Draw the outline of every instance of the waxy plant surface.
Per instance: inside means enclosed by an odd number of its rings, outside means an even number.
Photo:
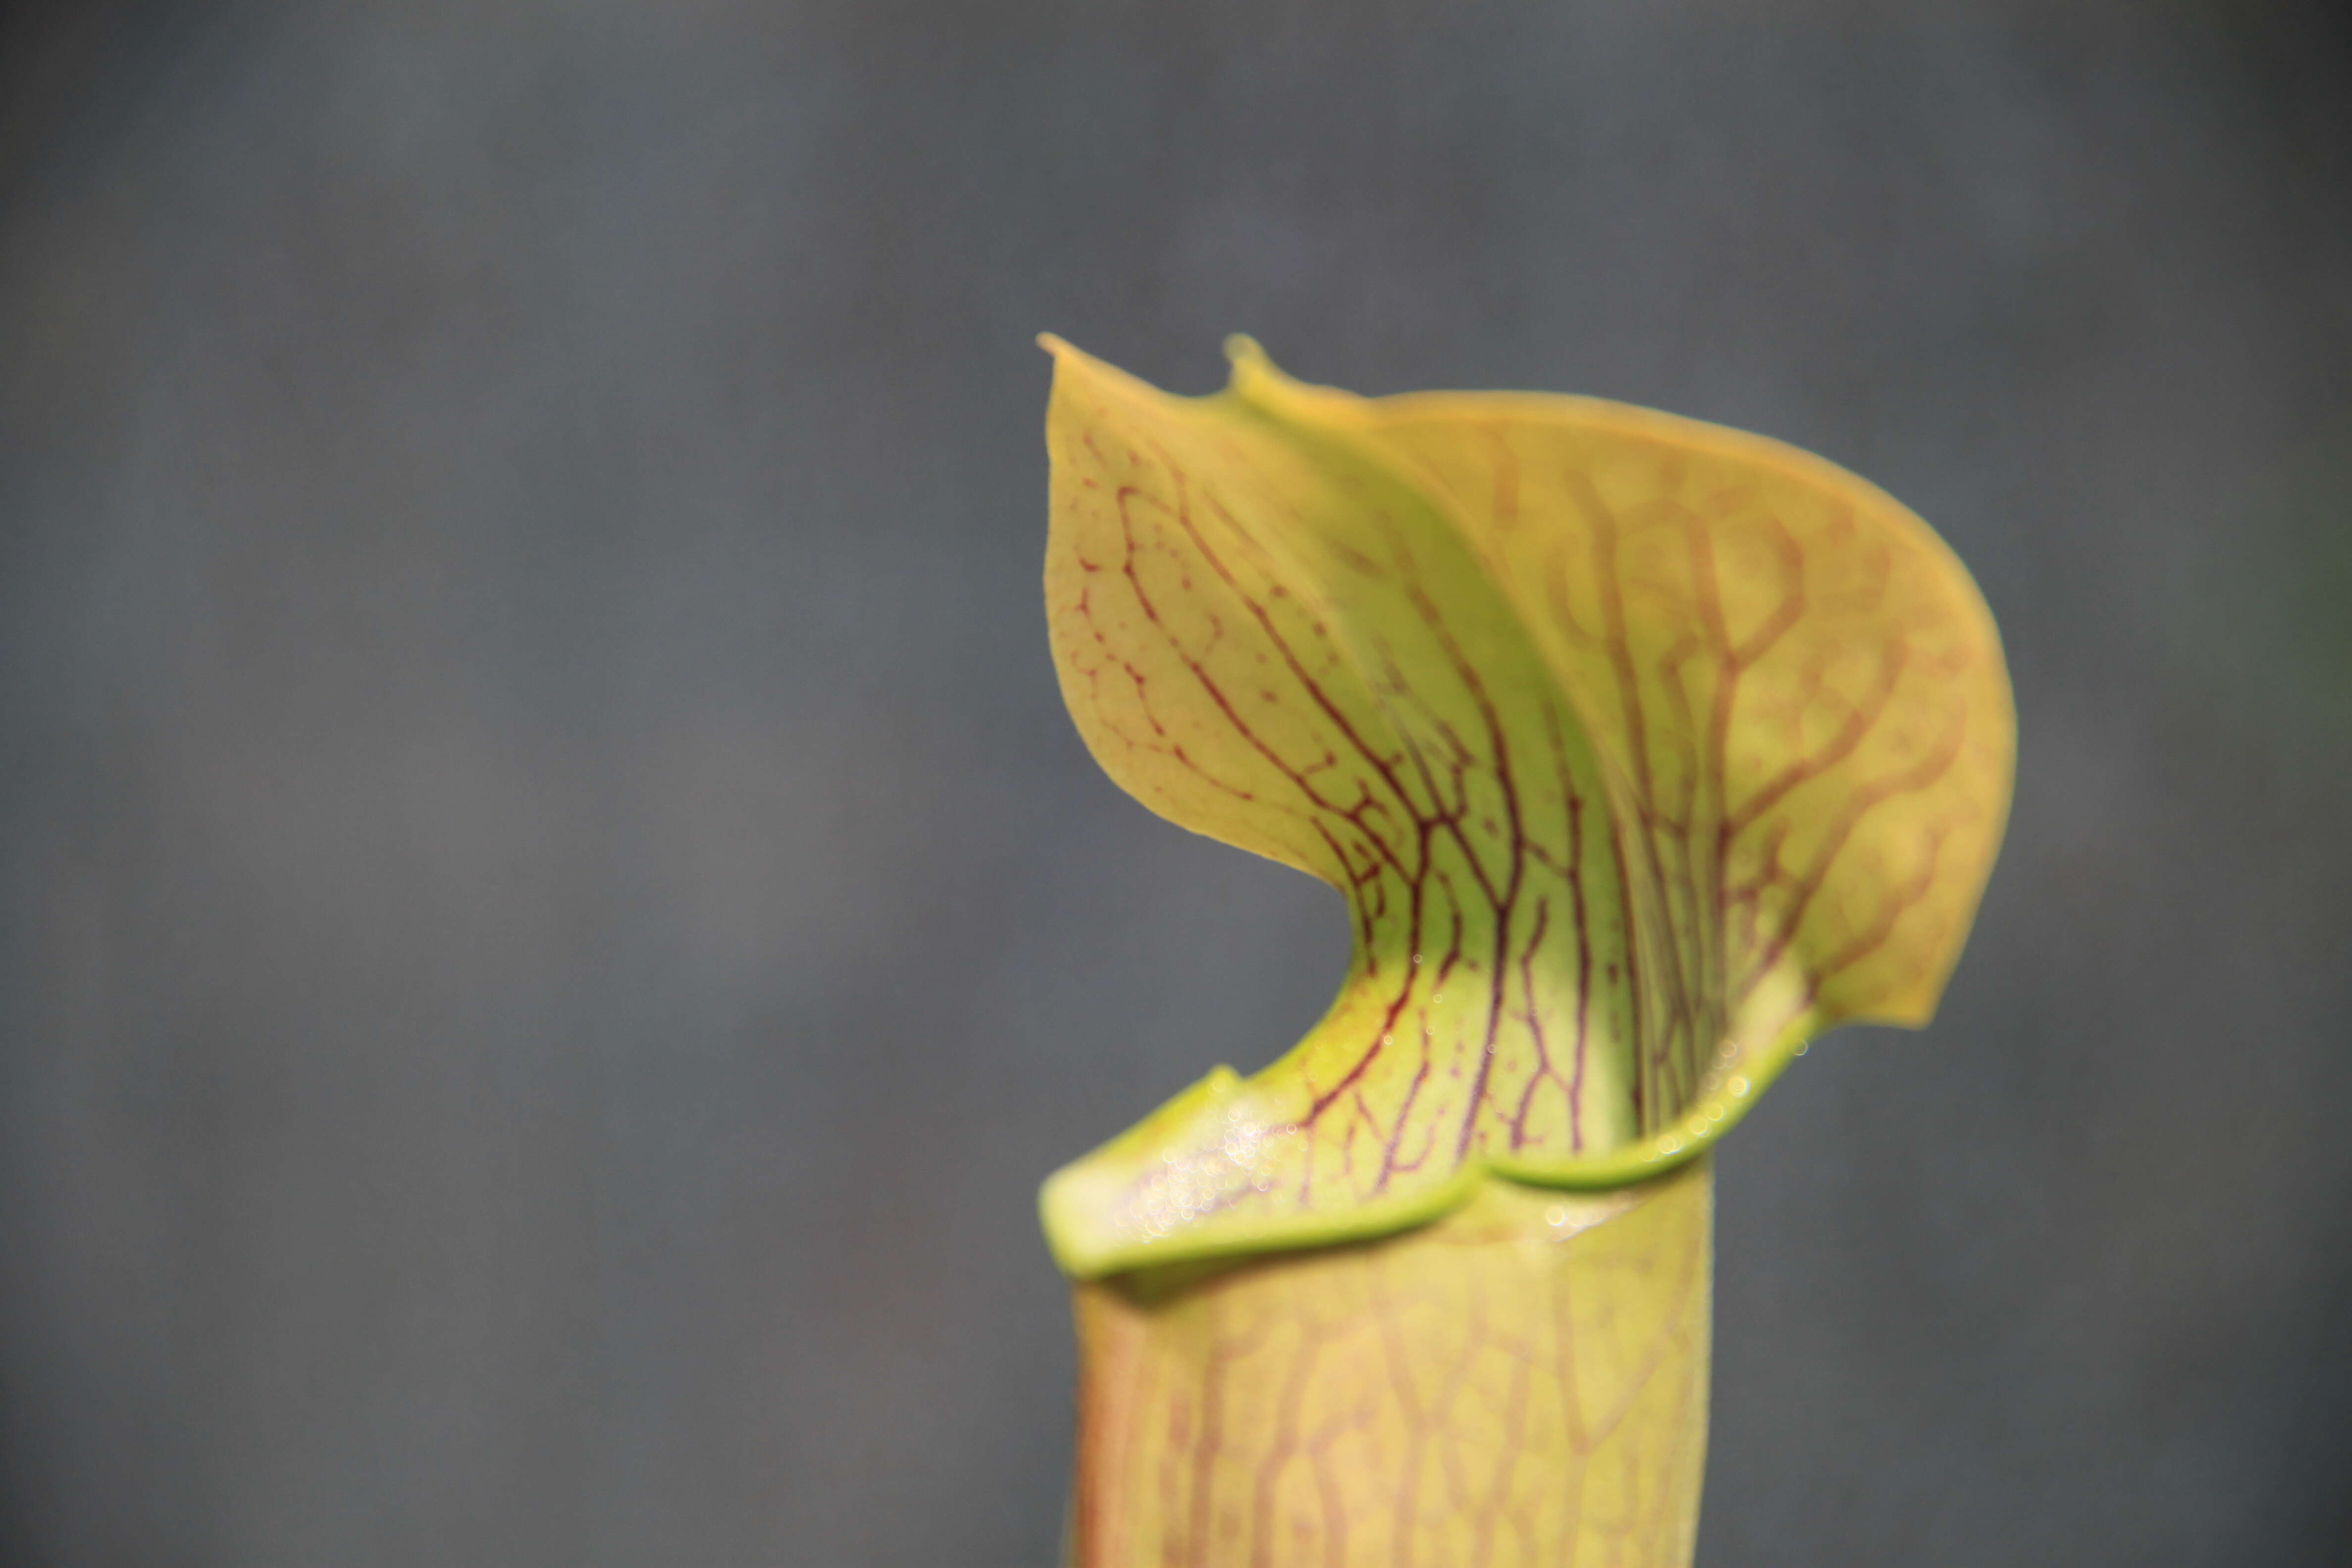
[[[1331,1012],[1292,1052],[1247,1080],[1225,1068],[1046,1184],[1047,1235],[1076,1288],[1082,1370],[1071,1553],[1080,1568],[1554,1563],[1684,1568],[1693,1550],[1706,1428],[1712,1205],[1709,1147],[1814,1031],[1844,1018],[1925,1019],[1970,921],[2006,812],[2014,728],[1995,629],[1966,574],[1920,521],[1852,475],[1770,442],[1610,404],[1524,395],[1442,394],[1371,402],[1286,381],[1244,341],[1226,395],[1179,400],[1050,341],[1059,361],[1048,431],[1055,479],[1046,584],[1056,664],[1078,727],[1112,777],[1165,816],[1319,876],[1348,900],[1354,958]]]
[[[1289,382],[1243,344],[1231,393],[1177,400],[1062,346],[1049,435],[1055,466],[1048,605],[1066,697],[1094,753],[1125,787],[1175,821],[1309,871],[1343,891],[1355,926],[1355,959],[1331,1014],[1286,1060],[1248,1081],[1221,1073],[1053,1184],[1048,1230],[1073,1272],[1396,1228],[1460,1203],[1477,1167],[1546,1184],[1603,1185],[1654,1172],[1709,1142],[1813,1032],[1848,1017],[1921,1022],[1958,952],[2003,822],[2014,732],[1996,634],[1972,584],[1927,526],[1878,490],[1824,462],[1763,439],[1590,399],[1443,394],[1367,401]]]

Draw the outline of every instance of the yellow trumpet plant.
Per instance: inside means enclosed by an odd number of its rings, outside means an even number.
[[[1052,1252],[1074,1282],[1081,1358],[1070,1561],[1083,1568],[1491,1568],[1525,1563],[1680,1568],[1691,1562],[1706,1440],[1714,1143],[1817,1032],[1845,1020],[1924,1024],[1963,944],[2006,821],[2015,724],[1996,627],[1964,567],[1920,519],[1855,475],[1773,440],[1596,399],[1496,392],[1365,398],[1292,381],[1241,338],[1224,393],[1177,398],[1047,337],[1055,361],[1046,595],[1054,656],[1066,701],[1091,752],[1118,784],[1170,820],[1322,878],[1347,900],[1354,954],[1328,1015],[1288,1054],[1248,1079],[1223,1068],[1046,1184],[1041,1207]]]

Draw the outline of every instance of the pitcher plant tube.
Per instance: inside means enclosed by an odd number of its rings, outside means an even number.
[[[1483,1568],[1528,1563],[1679,1568],[1691,1561],[1706,1440],[1714,1144],[1816,1033],[1844,1020],[1924,1024],[1960,950],[2004,827],[2013,764],[2014,713],[1996,628],[1967,571],[1923,521],[1876,488],[1826,461],[1763,437],[1595,399],[1496,392],[1362,398],[1292,381],[1240,338],[1224,393],[1172,397],[1052,338],[1051,523],[1045,580],[1053,657],[1073,720],[1110,777],[1166,818],[1323,879],[1345,898],[1354,948],[1337,1001],[1299,1045],[1250,1078],[1221,1067],[1130,1131],[1052,1176],[1041,1199],[1049,1246],[1074,1283],[1081,1370],[1069,1560],[1082,1568]]]

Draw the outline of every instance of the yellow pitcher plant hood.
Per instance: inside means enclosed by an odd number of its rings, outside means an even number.
[[[1046,1237],[1080,1291],[1082,1436],[1073,1548],[1081,1563],[1502,1562],[1589,1547],[1595,1562],[1686,1563],[1703,1444],[1710,1177],[1700,1157],[1817,1032],[1842,1021],[1926,1022],[1965,939],[2004,826],[2015,720],[1995,626],[1966,570],[1925,523],[1882,491],[1830,463],[1766,438],[1591,398],[1483,392],[1368,399],[1291,381],[1240,338],[1227,391],[1171,397],[1055,339],[1047,595],[1052,647],[1066,700],[1090,750],[1117,783],[1170,820],[1318,876],[1347,900],[1354,952],[1337,1000],[1303,1042],[1250,1078],[1223,1068],[1045,1184]],[[1612,1420],[1591,1395],[1614,1377],[1630,1391]]]

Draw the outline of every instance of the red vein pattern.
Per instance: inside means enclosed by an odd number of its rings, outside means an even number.
[[[1482,1162],[1541,1179],[1732,1100],[1807,1034],[1848,1016],[1917,1023],[1931,1007],[1972,914],[2004,815],[2013,730],[1997,640],[1974,586],[1927,526],[1866,483],[1778,444],[1606,403],[1509,395],[1442,395],[1370,401],[1300,386],[1246,356],[1223,397],[1173,399],[1064,347],[1049,422],[1054,515],[1045,580],[1055,659],[1073,717],[1107,772],[1164,816],[1318,875],[1348,899],[1355,955],[1332,1013],[1292,1053],[1252,1079],[1214,1079],[1048,1186],[1048,1229],[1075,1271],[1372,1231],[1428,1215]]]
[[[1469,1205],[1427,1227],[1374,1244],[1250,1260],[1200,1279],[1137,1275],[1077,1288],[1082,1366],[1071,1561],[1087,1568],[1685,1568],[1691,1556],[1706,1425],[1709,1185],[1704,1164],[1642,1190],[1577,1198],[1490,1183]]]

